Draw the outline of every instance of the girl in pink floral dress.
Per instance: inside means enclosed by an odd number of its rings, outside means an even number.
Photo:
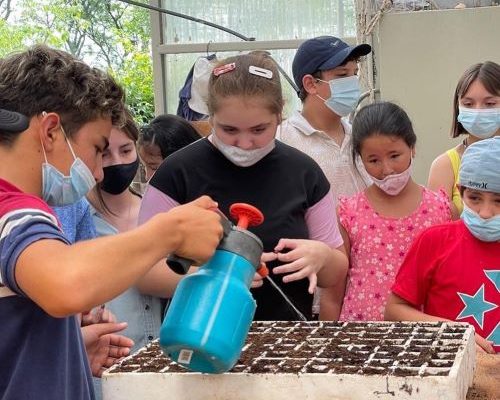
[[[373,184],[363,191],[349,198],[340,198],[338,212],[346,249],[350,255],[350,267],[345,288],[334,287],[326,290],[325,296],[332,296],[341,302],[345,290],[340,320],[382,320],[386,301],[398,270],[414,238],[427,227],[451,220],[451,213],[448,198],[444,191],[436,193],[414,182],[411,176],[412,163],[415,153],[416,136],[409,118],[405,111],[396,105],[388,102],[382,102],[369,105],[360,110],[353,123],[353,155],[360,155],[366,169],[372,178]]]

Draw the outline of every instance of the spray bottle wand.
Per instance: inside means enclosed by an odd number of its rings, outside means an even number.
[[[248,226],[257,225],[263,222],[264,217],[260,211],[254,207],[243,205],[236,203],[231,206],[230,211],[231,217],[238,220],[237,226],[243,229],[247,229]],[[294,312],[296,313],[300,320],[307,321],[307,319],[304,315],[293,303],[289,298],[269,275],[269,271],[265,263],[261,263],[261,265],[257,271],[257,273],[267,280],[282,297]]]
[[[300,320],[308,322],[307,318],[304,315],[293,303],[290,299],[269,275],[269,271],[266,265],[263,262],[257,271],[257,273],[267,280],[282,297],[290,307],[296,313]]]

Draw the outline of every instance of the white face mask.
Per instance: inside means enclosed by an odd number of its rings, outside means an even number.
[[[216,148],[230,161],[234,164],[241,167],[248,167],[257,163],[274,149],[275,145],[275,139],[271,140],[267,145],[261,148],[250,150],[245,150],[238,147],[224,144],[213,131],[209,138]]]
[[[412,159],[408,168],[404,171],[402,173],[389,175],[382,179],[378,179],[370,175],[372,179],[374,184],[382,190],[389,195],[394,196],[398,195],[404,188],[407,184],[411,176],[413,159]]]

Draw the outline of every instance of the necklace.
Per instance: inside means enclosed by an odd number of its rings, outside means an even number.
[[[468,138],[465,138],[462,142],[462,143],[464,147],[464,151],[468,146]]]

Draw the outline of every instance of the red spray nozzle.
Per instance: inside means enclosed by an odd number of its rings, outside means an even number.
[[[265,263],[263,262],[262,262],[256,272],[262,277],[264,278],[268,276],[269,275],[269,271]]]
[[[255,226],[259,225],[264,221],[264,217],[261,211],[255,207],[245,203],[234,203],[229,207],[230,214],[233,219],[237,220],[237,225],[239,228],[246,229],[250,226]]]

